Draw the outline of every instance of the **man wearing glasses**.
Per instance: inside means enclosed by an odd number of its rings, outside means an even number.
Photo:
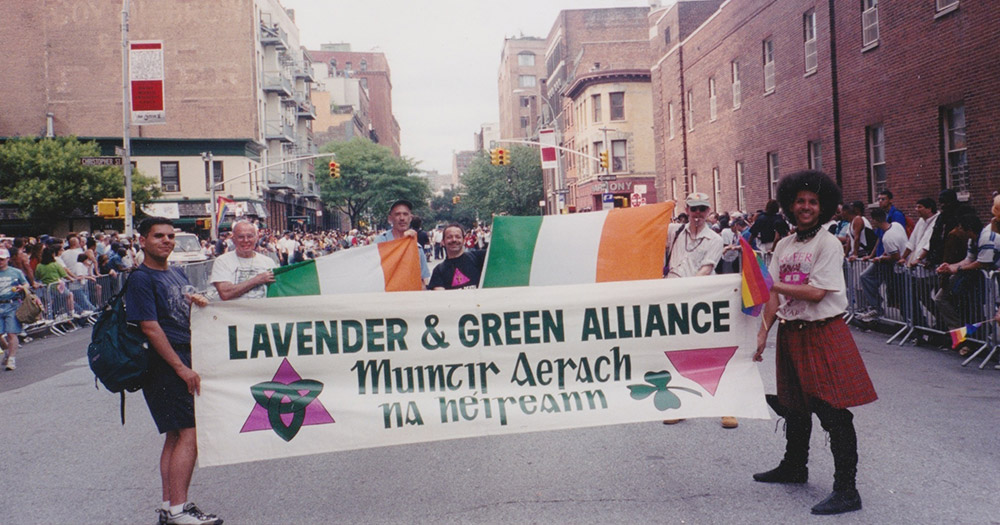
[[[241,298],[265,298],[267,291],[266,284],[275,282],[273,270],[277,265],[273,259],[257,252],[258,231],[255,225],[247,221],[238,221],[233,228],[233,236],[235,251],[226,252],[217,258],[213,264],[210,281],[215,287],[223,301]]]
[[[711,210],[708,195],[698,192],[689,194],[686,200],[687,224],[669,224],[667,259],[665,270],[666,278],[677,278],[712,275],[723,253],[724,245],[720,235],[707,226],[706,220]],[[736,428],[739,422],[735,417],[725,416],[721,421],[723,428]],[[664,420],[664,424],[674,424],[682,420]]]

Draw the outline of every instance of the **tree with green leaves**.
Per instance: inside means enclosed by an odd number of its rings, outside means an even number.
[[[398,199],[407,199],[413,203],[415,215],[425,211],[430,190],[425,180],[411,175],[418,171],[416,163],[409,159],[395,156],[390,149],[358,137],[346,142],[331,142],[324,145],[320,151],[335,154],[334,160],[340,165],[341,176],[335,179],[330,176],[328,164],[316,170],[322,199],[327,207],[341,211],[349,217],[353,228],[359,227],[362,219],[378,223],[385,220],[392,202]]]
[[[459,192],[451,188],[444,189],[441,195],[435,196],[431,199],[430,206],[434,221],[441,223],[447,223],[456,222],[467,227],[472,227],[477,219],[476,211],[465,202]],[[455,203],[455,197],[458,197],[459,202]]]
[[[508,153],[512,160],[509,165],[497,166],[491,165],[487,152],[483,152],[475,158],[462,178],[462,183],[466,190],[466,195],[461,199],[463,203],[478,212],[480,220],[491,220],[492,216],[505,214],[518,216],[535,215],[539,213],[538,203],[543,197],[542,171],[539,153],[536,148],[525,146],[513,146]]]
[[[124,175],[121,167],[103,167],[81,166],[80,157],[100,156],[99,146],[94,142],[82,142],[73,136],[37,139],[28,137],[11,139],[0,146],[0,196],[18,206],[21,217],[45,227],[72,215],[88,215],[99,200],[124,197]],[[133,170],[132,184],[133,196],[137,209],[160,194],[156,181]]]

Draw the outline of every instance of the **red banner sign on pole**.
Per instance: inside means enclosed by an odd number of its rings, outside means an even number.
[[[555,169],[558,165],[557,154],[555,146],[556,144],[555,130],[550,128],[539,129],[539,142],[542,144],[541,149],[541,161],[543,169]]]
[[[136,125],[154,124],[165,123],[164,98],[164,71],[163,48],[162,41],[138,41],[130,43],[129,50],[129,67],[131,110],[131,122]]]

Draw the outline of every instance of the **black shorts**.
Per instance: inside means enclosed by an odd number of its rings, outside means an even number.
[[[154,350],[150,350],[149,374],[143,389],[144,398],[159,432],[163,433],[195,427],[194,413],[194,400],[193,395],[189,393],[186,384],[175,372]],[[171,344],[183,363],[190,367],[191,363],[191,350],[189,344]]]

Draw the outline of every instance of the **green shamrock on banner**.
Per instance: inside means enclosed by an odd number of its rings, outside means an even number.
[[[637,400],[642,400],[654,394],[653,401],[656,408],[661,411],[681,407],[681,401],[679,397],[669,390],[673,389],[682,390],[701,397],[701,393],[689,388],[676,386],[666,386],[673,379],[669,371],[653,371],[647,372],[644,376],[644,380],[649,384],[628,385],[631,397]]]

